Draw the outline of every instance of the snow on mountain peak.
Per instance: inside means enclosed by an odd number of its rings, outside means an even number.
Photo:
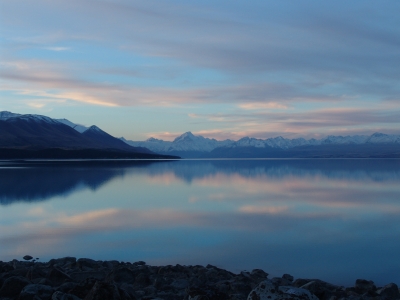
[[[20,114],[16,114],[8,111],[1,111],[0,114],[0,120],[6,120],[10,118],[20,116]]]
[[[149,138],[145,141],[148,142],[165,142],[163,140],[154,138],[152,137]]]
[[[102,130],[98,127],[95,125],[93,125],[89,127],[86,131],[99,132],[103,132],[103,130]]]
[[[22,120],[28,122],[36,122],[53,124],[55,123],[59,123],[58,121],[46,116],[33,114],[14,114],[10,113],[13,115],[8,114],[8,118],[7,116],[5,120],[8,120],[13,122],[15,121]]]
[[[72,128],[81,133],[82,133],[88,129],[88,128],[82,125],[78,124],[76,124],[64,118],[62,119],[55,119],[58,121]]]
[[[176,138],[175,138],[174,142],[178,142],[186,140],[193,140],[197,138],[198,137],[194,136],[189,130],[189,132],[185,132],[185,133],[181,135]]]

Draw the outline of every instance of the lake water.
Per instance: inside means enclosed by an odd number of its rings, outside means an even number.
[[[236,272],[261,267],[273,277],[288,273],[297,278],[319,278],[335,284],[352,285],[357,278],[369,279],[378,284],[394,282],[400,286],[400,160],[305,160],[202,160],[122,162],[118,161],[34,162],[0,162],[0,260],[7,261],[29,254],[43,261],[64,256],[87,257],[100,260],[143,261],[153,265],[180,264],[211,264]]]

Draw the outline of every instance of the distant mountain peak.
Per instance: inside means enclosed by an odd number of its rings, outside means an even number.
[[[100,128],[95,125],[93,125],[89,127],[85,132],[94,132],[103,133],[104,131],[100,129]]]
[[[154,138],[155,137],[151,137],[147,139],[146,142],[163,142],[163,140]]]
[[[198,138],[189,131],[182,134],[183,135],[176,137],[178,138],[175,138],[174,142],[177,142],[187,140],[192,140],[196,138]]]
[[[372,134],[371,137],[380,137],[389,136],[387,134],[379,133],[380,132],[376,132]]]

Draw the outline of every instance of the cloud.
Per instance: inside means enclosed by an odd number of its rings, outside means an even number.
[[[301,5],[297,3],[247,2],[171,2],[167,4],[159,0],[145,1],[92,1],[62,0],[58,2],[17,0],[2,4],[1,22],[4,28],[9,28],[0,44],[4,55],[1,74],[3,82],[0,90],[16,98],[22,94],[29,105],[40,106],[37,97],[91,105],[122,107],[132,106],[174,108],[179,107],[184,115],[189,115],[198,132],[224,129],[225,137],[256,134],[260,137],[267,137],[276,133],[288,136],[302,133],[306,135],[328,132],[358,132],[382,129],[387,132],[396,130],[399,107],[400,54],[398,50],[400,21],[394,12],[400,7],[393,0],[380,5],[370,2],[351,5],[343,1],[324,5],[306,0]],[[318,108],[353,107],[353,112],[319,114]],[[360,108],[376,108],[379,113],[362,113]],[[391,113],[380,107],[392,103]],[[68,53],[55,56],[47,51]],[[177,132],[172,125],[164,131]],[[225,105],[217,109],[209,105]],[[193,106],[202,108],[197,111]],[[223,136],[215,132],[214,136]]]
[[[286,105],[281,104],[274,102],[266,102],[268,103],[252,102],[254,103],[249,103],[239,104],[238,106],[243,109],[247,110],[272,109],[286,109],[289,107]]]
[[[66,47],[45,47],[47,48],[43,48],[47,50],[59,52],[60,51],[68,51],[72,48]]]

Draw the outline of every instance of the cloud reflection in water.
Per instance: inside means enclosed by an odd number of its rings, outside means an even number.
[[[397,270],[400,266],[397,257],[400,250],[400,224],[400,174],[399,161],[379,160],[297,160],[267,161],[188,161],[166,162],[143,165],[104,164],[95,168],[76,166],[31,166],[28,172],[0,170],[0,177],[8,180],[0,184],[0,215],[0,259],[7,260],[31,253],[44,259],[68,255],[92,257],[96,259],[142,260],[156,264],[205,264],[210,263],[236,271],[261,267],[276,276],[287,271],[297,277],[318,277],[339,284],[352,284],[355,279],[361,277],[374,280],[378,283],[400,282]],[[46,192],[50,178],[67,179],[67,183],[53,184],[51,192]],[[6,184],[17,185],[22,182],[18,191]],[[60,194],[65,200],[56,201]]]

